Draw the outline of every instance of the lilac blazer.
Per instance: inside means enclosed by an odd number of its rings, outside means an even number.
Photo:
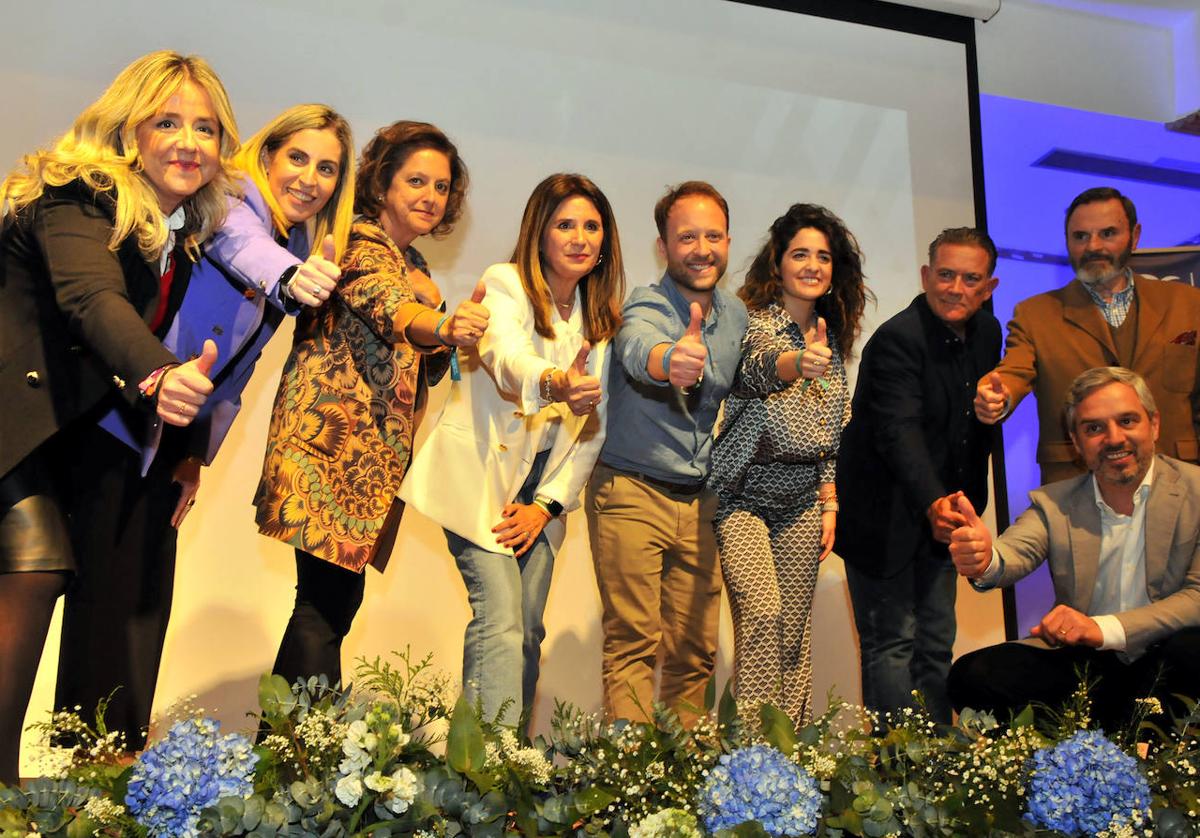
[[[207,338],[217,344],[218,360],[210,372],[216,388],[188,429],[188,452],[210,464],[241,407],[241,393],[248,382],[258,359],[285,314],[296,315],[300,305],[280,297],[280,276],[290,267],[301,264],[310,253],[307,232],[301,225],[292,229],[286,247],[276,241],[270,213],[259,190],[249,178],[243,178],[244,199],[232,199],[225,223],[205,248],[203,259],[194,267],[184,299],[162,343],[180,359],[198,357]],[[102,418],[99,425],[141,454],[143,474],[155,457],[164,427],[156,415],[150,419],[120,405]]]

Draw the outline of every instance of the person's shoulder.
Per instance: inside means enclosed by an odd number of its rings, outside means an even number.
[[[1170,457],[1159,453],[1156,457],[1156,469],[1155,480],[1164,480],[1174,483],[1182,483],[1193,495],[1200,491],[1200,466]]]
[[[62,185],[48,185],[44,187],[42,195],[36,203],[42,205],[55,202],[76,203],[84,206],[97,208],[110,218],[114,216],[117,202],[117,195],[115,187],[104,189],[96,188],[90,185],[82,178],[76,178]]]
[[[654,310],[668,312],[672,310],[672,305],[664,289],[659,282],[651,285],[634,287],[627,296],[624,305],[624,316],[628,317],[630,313]]]
[[[1136,286],[1138,293],[1145,294],[1148,298],[1163,299],[1173,304],[1184,302],[1194,304],[1200,301],[1200,289],[1186,283],[1172,280],[1162,280],[1152,276],[1138,275]]]
[[[1083,491],[1092,492],[1091,484],[1092,476],[1089,472],[1084,474],[1045,484],[1030,492],[1029,496],[1032,503],[1043,508],[1050,506],[1061,510],[1067,506],[1069,501],[1077,492]]]
[[[509,262],[494,263],[485,269],[482,278],[488,285],[493,283],[521,287],[521,280],[516,264]]]
[[[748,310],[743,300],[736,293],[717,286],[715,293],[725,310],[729,312],[734,316],[739,316],[745,320],[748,316]]]

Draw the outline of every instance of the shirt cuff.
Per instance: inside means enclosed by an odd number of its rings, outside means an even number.
[[[1101,650],[1124,651],[1127,647],[1127,638],[1122,624],[1116,615],[1100,615],[1091,617],[1096,623],[1100,629],[1102,638]]]
[[[1004,562],[995,547],[993,547],[992,554],[992,558],[988,566],[980,576],[975,579],[970,580],[970,584],[977,590],[982,591],[993,589],[1003,572]]]

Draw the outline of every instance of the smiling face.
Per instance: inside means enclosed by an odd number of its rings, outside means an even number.
[[[1079,279],[1088,284],[1105,283],[1116,278],[1124,272],[1132,251],[1137,247],[1140,231],[1140,223],[1131,230],[1122,203],[1115,198],[1078,205],[1067,221],[1067,244],[1070,261]]]
[[[727,218],[720,205],[709,196],[694,194],[677,199],[667,214],[666,240],[658,239],[659,253],[667,260],[667,273],[685,292],[690,291],[707,298],[723,275],[727,266],[729,243]]]
[[[813,303],[827,292],[832,286],[833,259],[828,239],[824,232],[813,228],[802,228],[793,236],[781,258],[778,266],[785,306],[789,298],[798,301]]]
[[[303,223],[323,209],[336,189],[341,172],[342,148],[335,131],[327,129],[302,129],[288,137],[271,156],[267,168],[267,180],[271,192],[288,222],[293,225]]]
[[[403,249],[418,237],[430,233],[443,220],[451,187],[451,164],[448,155],[435,149],[424,148],[413,151],[395,171],[384,199],[384,205],[380,213],[380,223],[395,243]]]
[[[162,104],[155,114],[138,125],[135,130],[137,148],[144,175],[156,193],[161,211],[168,216],[185,200],[211,181],[219,169],[221,128],[206,90],[188,80]]]
[[[989,255],[984,248],[971,244],[944,243],[938,245],[933,264],[921,268],[922,285],[927,302],[934,315],[954,331],[963,332],[966,323],[992,295],[998,279],[988,275]]]
[[[540,244],[543,271],[548,281],[568,283],[572,286],[590,272],[595,266],[600,255],[604,238],[603,219],[591,199],[576,194],[561,201],[544,229]]]
[[[1071,430],[1071,438],[1090,472],[1094,474],[1101,490],[1136,487],[1146,475],[1155,452],[1155,445],[1159,432],[1159,417],[1149,415],[1132,387],[1119,381],[1098,388],[1087,395],[1076,407],[1074,426]]]

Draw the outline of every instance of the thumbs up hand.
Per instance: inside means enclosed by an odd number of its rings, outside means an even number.
[[[595,376],[588,374],[586,364],[591,348],[590,344],[585,340],[572,364],[565,372],[565,386],[561,394],[562,399],[574,414],[583,415],[591,412],[599,401],[601,396],[601,381]]]
[[[936,499],[925,512],[930,523],[934,539],[940,543],[949,544],[953,531],[965,525],[967,520],[964,515],[957,510],[957,499],[962,496],[962,492],[957,492]]]
[[[1011,403],[1011,392],[996,371],[992,371],[979,380],[974,401],[974,408],[977,419],[982,423],[990,425],[997,423],[1003,416]]]
[[[156,412],[165,423],[182,427],[191,423],[213,390],[213,386],[209,376],[218,356],[217,345],[211,340],[206,340],[200,356],[163,373],[156,395]]]
[[[963,517],[964,523],[952,532],[949,544],[949,552],[958,572],[969,579],[976,579],[986,571],[992,560],[992,540],[991,535],[978,516],[970,502],[963,493],[957,492],[954,497],[958,513]]]
[[[442,330],[442,338],[446,343],[463,347],[475,346],[488,328],[491,312],[482,304],[486,294],[486,285],[481,278],[477,283],[469,299],[464,301],[457,306],[453,314],[447,321]]]
[[[684,389],[694,386],[702,379],[708,352],[702,336],[703,311],[699,303],[693,302],[690,307],[690,320],[685,334],[673,345],[668,364],[668,379],[671,385]]]
[[[824,318],[818,316],[815,334],[812,340],[808,341],[805,349],[800,358],[800,368],[803,378],[810,380],[819,379],[827,373],[832,359],[832,351],[828,345],[827,326]]]
[[[320,254],[313,254],[299,266],[288,283],[288,291],[297,302],[312,307],[322,305],[333,293],[341,273],[336,263],[336,255],[334,241],[332,235],[327,235],[323,241]]]

